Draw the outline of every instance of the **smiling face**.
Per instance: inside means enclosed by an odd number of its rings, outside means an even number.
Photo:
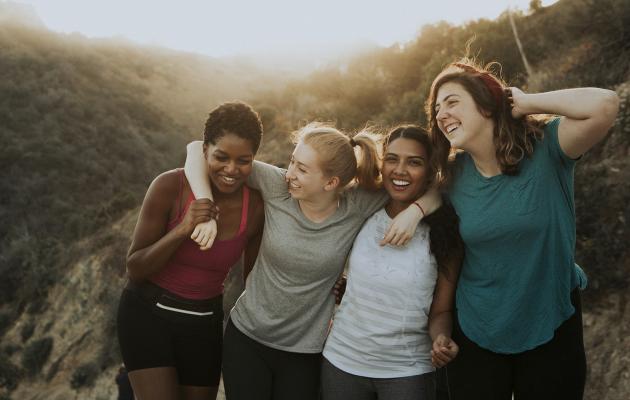
[[[318,154],[312,147],[300,141],[296,146],[291,158],[286,175],[286,179],[288,186],[288,190],[292,197],[298,200],[307,200],[311,201],[315,200],[331,189],[330,185],[332,178],[326,176],[320,165]]]
[[[430,179],[430,169],[427,151],[423,144],[416,140],[403,137],[400,137],[390,142],[385,149],[382,169],[381,169],[384,187],[392,199],[392,201],[405,205],[409,204],[426,192]]]
[[[437,91],[435,106],[437,124],[440,130],[453,147],[469,151],[475,144],[481,135],[492,134],[494,127],[494,122],[491,117],[484,115],[473,99],[469,92],[467,92],[461,84],[454,82],[446,82]]]
[[[209,177],[213,187],[213,191],[217,190],[222,193],[228,194],[236,192],[245,182],[252,170],[252,164],[254,157],[254,149],[251,141],[240,137],[231,133],[227,133],[218,139],[215,144],[204,145],[204,154],[207,161]]]

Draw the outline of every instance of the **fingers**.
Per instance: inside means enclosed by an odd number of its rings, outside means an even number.
[[[439,335],[436,339],[432,344],[431,357],[432,362],[435,367],[441,367],[447,364],[455,358],[458,353],[459,348],[455,342],[451,339],[443,335]]]
[[[201,228],[200,224],[197,224],[193,230],[193,231],[190,237],[192,240],[198,243],[197,238],[200,236],[202,228]]]
[[[207,199],[199,199],[193,201],[189,207],[189,211],[193,213],[196,216],[202,216],[207,217],[210,219],[217,219],[219,214],[219,208],[211,200]]]
[[[390,227],[383,238],[379,244],[382,246],[386,245],[397,246],[405,246],[409,241],[411,237],[405,232],[398,231],[391,226]]]
[[[217,233],[217,226],[215,220],[210,220],[205,222],[197,224],[194,229],[191,235],[191,239],[195,241],[199,245],[202,250],[206,250],[210,248],[213,243]]]
[[[212,220],[204,224],[204,228],[203,237],[197,242],[200,246],[200,250],[206,250],[212,247],[212,245],[216,237],[217,232],[217,228],[216,221]]]

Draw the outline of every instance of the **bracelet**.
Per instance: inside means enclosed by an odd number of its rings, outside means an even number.
[[[422,218],[423,218],[427,215],[426,214],[423,208],[415,201],[412,203],[417,206],[420,210],[422,214]]]

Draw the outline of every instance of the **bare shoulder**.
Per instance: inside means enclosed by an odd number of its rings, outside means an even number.
[[[150,198],[155,201],[161,201],[169,204],[178,196],[180,187],[182,180],[181,171],[177,169],[173,169],[162,173],[153,180],[147,192],[147,198],[145,201]]]

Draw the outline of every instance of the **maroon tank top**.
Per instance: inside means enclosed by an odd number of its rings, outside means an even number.
[[[211,248],[204,251],[200,250],[198,244],[191,239],[186,238],[171,257],[164,268],[157,274],[150,278],[150,281],[167,290],[182,297],[192,299],[205,299],[215,297],[223,293],[223,283],[230,269],[239,259],[247,243],[246,233],[249,197],[249,190],[247,186],[243,186],[243,193],[241,219],[239,228],[235,237],[225,240],[215,240]],[[177,217],[168,223],[169,231],[181,222],[188,208],[195,198],[192,192],[187,200],[183,210],[179,207]],[[179,196],[181,200],[184,178],[184,171],[180,170],[181,175]]]

